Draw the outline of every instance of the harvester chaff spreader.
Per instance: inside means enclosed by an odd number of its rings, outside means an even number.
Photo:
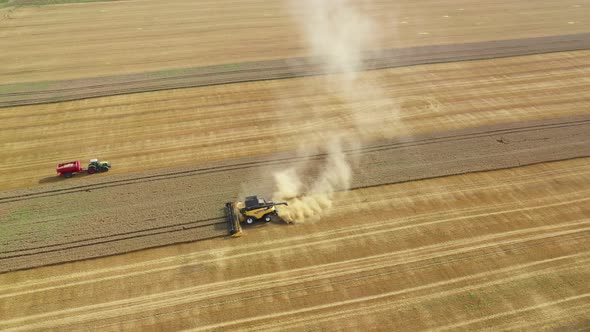
[[[273,216],[277,216],[278,214],[276,207],[278,205],[289,205],[285,202],[275,203],[260,199],[256,196],[248,196],[244,202],[229,202],[225,204],[226,209],[227,219],[230,236],[235,237],[241,236],[242,231],[241,224],[245,223],[249,225],[259,221],[270,222]]]

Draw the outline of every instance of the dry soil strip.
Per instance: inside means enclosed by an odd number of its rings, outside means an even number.
[[[0,85],[0,107],[6,107],[46,103],[143,92],[221,84],[310,76],[327,74],[320,59],[307,57],[228,64],[127,75],[109,76],[74,80]],[[590,33],[520,39],[492,41],[447,45],[435,45],[376,51],[366,54],[362,70],[371,70],[425,64],[473,60],[590,49]]]

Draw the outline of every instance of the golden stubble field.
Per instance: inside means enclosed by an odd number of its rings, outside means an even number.
[[[290,225],[275,223],[249,229],[240,240],[214,239],[77,262],[0,274],[0,329],[5,330],[261,330],[425,330],[429,331],[482,330],[582,330],[590,328],[590,240],[589,218],[590,164],[587,157],[515,168],[371,186],[334,193],[333,208],[320,222]],[[310,146],[326,138],[318,133],[335,129],[356,134],[350,110],[376,110],[368,120],[377,127],[362,133],[362,144],[423,134],[538,120],[549,122],[589,115],[590,51],[576,51],[389,69],[360,73],[356,81],[380,90],[376,98],[343,98],[354,89],[338,84],[338,77],[313,77],[172,90],[0,109],[0,189],[7,198],[14,192],[61,190],[78,182],[56,182],[55,162],[96,157],[110,160],[120,176],[159,169],[268,156],[296,151],[304,136]],[[256,0],[240,1],[139,0],[0,9],[0,84],[43,86],[42,82],[103,76],[313,55],[297,25],[309,12],[296,3],[290,12],[283,2]],[[464,0],[403,2],[359,2],[358,8],[386,32],[363,46],[381,48],[403,47],[589,33],[588,4],[578,1],[496,1],[485,5]],[[228,188],[194,186],[197,196],[181,185],[182,203],[172,194],[162,198],[171,204],[155,218],[166,217],[167,227],[186,230],[177,217],[198,219],[191,200],[203,194],[209,201],[226,195]],[[33,234],[31,243],[49,251],[73,241],[57,228],[49,232],[42,216],[16,231]],[[150,227],[149,209],[130,211],[139,205],[132,193],[103,208],[110,213],[127,207],[137,234]],[[83,216],[88,205],[100,216],[100,203],[117,199],[88,188],[83,204],[71,199],[73,215]],[[446,149],[434,165],[417,157],[425,166],[449,167],[457,156]],[[524,145],[534,155],[550,139],[536,136]],[[118,230],[118,219],[104,218],[89,227]],[[0,211],[10,222],[27,221],[28,214]],[[573,132],[567,149],[574,149],[583,133]],[[72,218],[72,224],[60,223],[65,228],[88,222],[90,218]],[[516,158],[507,145],[505,153],[491,154],[500,158]],[[14,241],[0,255],[18,254]],[[511,141],[489,136],[490,143],[500,146]],[[31,207],[26,199],[15,203],[24,210]],[[150,186],[129,186],[123,193]],[[97,176],[97,183],[109,178],[108,174]],[[386,163],[396,173],[396,161]]]
[[[297,22],[308,19],[309,11],[304,7],[306,1],[245,0],[210,0],[206,1],[174,0],[164,2],[156,0],[112,1],[65,5],[21,7],[15,10],[0,9],[0,70],[1,84],[61,80],[74,78],[93,77],[207,65],[303,56],[310,53]],[[381,32],[374,41],[375,48],[401,48],[413,46],[524,38],[581,33],[590,31],[590,23],[587,19],[590,5],[586,1],[571,0],[559,1],[543,0],[531,2],[504,0],[482,3],[465,0],[436,1],[373,1],[363,0],[354,2],[362,13],[373,20]]]
[[[586,158],[497,171],[477,173],[363,189],[337,195],[332,213],[318,223],[298,225],[270,225],[248,230],[247,236],[234,240],[205,241],[93,260],[0,275],[0,328],[11,330],[161,330],[310,330],[431,330],[435,331],[478,330],[581,330],[588,326],[590,261],[590,204],[590,164]]]

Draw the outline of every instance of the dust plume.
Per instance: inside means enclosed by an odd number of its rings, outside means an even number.
[[[278,206],[279,213],[284,220],[290,222],[295,222],[318,221],[321,217],[332,205],[333,196],[336,191],[344,190],[350,187],[352,176],[352,172],[351,165],[343,151],[343,143],[339,137],[335,137],[325,146],[327,154],[323,167],[320,171],[319,175],[315,178],[307,185],[303,182],[297,169],[293,168],[283,171],[274,173],[275,183],[277,190],[273,197],[273,201],[288,201],[289,207]]]
[[[303,36],[311,53],[327,75],[322,77],[324,89],[339,98],[346,108],[335,118],[325,119],[322,113],[310,106],[315,122],[326,124],[322,130],[306,135],[300,143],[299,156],[309,156],[319,152],[326,156],[320,164],[314,163],[275,172],[274,177],[276,190],[272,200],[278,202],[286,201],[290,205],[277,207],[282,218],[288,222],[298,223],[319,221],[332,207],[335,192],[348,190],[351,185],[354,165],[356,160],[346,151],[360,147],[364,132],[375,129],[379,124],[372,120],[370,114],[377,108],[386,108],[390,105],[373,104],[371,100],[377,100],[383,95],[373,83],[359,80],[358,75],[362,69],[365,51],[369,49],[375,48],[376,32],[373,22],[364,14],[357,5],[345,0],[290,0],[289,5],[294,18],[299,22]]]

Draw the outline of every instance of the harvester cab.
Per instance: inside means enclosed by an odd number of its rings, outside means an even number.
[[[226,203],[226,212],[228,219],[228,224],[230,235],[233,237],[241,236],[241,223],[252,224],[258,221],[270,222],[273,216],[277,216],[278,214],[276,208],[277,205],[289,205],[285,202],[277,203],[267,201],[263,199],[260,199],[256,196],[248,196],[244,202],[230,202]]]
[[[88,166],[87,173],[89,174],[93,174],[99,172],[106,172],[111,168],[111,164],[109,162],[105,161],[98,161],[98,159],[91,159],[89,164]]]

